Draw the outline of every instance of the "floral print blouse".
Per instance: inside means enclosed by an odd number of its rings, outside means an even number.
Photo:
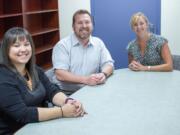
[[[135,60],[139,62],[143,65],[147,66],[148,65],[159,65],[164,63],[164,62],[161,56],[161,50],[163,45],[169,41],[163,37],[159,35],[153,34],[151,33],[149,40],[148,39],[147,43],[143,57],[142,55],[141,55],[139,46],[136,38],[135,40],[134,40],[129,43],[127,47],[128,53],[133,56],[134,60]]]

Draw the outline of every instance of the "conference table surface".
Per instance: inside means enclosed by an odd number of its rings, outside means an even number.
[[[105,84],[96,86],[86,86],[75,93],[72,97],[81,101],[88,114],[83,117],[75,118],[62,118],[48,121],[44,122],[34,123],[28,124],[18,131],[15,135],[30,135],[28,134],[37,135],[104,135],[173,135],[180,135],[180,71],[166,72],[135,72],[128,69],[120,69],[115,71],[111,77],[109,77]]]

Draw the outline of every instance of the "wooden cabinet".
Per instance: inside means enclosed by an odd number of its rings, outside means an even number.
[[[2,39],[3,35],[9,28],[17,26],[26,28],[31,34],[35,44],[36,56],[36,63],[43,68],[46,69],[50,68],[52,65],[51,61],[52,49],[55,44],[59,41],[59,24],[58,19],[59,21],[58,10],[58,0],[13,0],[13,4],[11,0],[0,0],[0,39]]]

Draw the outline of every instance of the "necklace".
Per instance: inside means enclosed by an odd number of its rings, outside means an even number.
[[[32,80],[30,75],[28,71],[26,70],[27,79],[26,80],[27,85],[30,90],[32,90]]]

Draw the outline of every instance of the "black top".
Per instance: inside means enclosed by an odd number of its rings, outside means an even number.
[[[3,135],[12,134],[18,129],[24,125],[28,123],[34,122],[38,122],[38,116],[37,107],[42,107],[44,102],[48,100],[52,101],[53,96],[58,92],[60,92],[59,88],[56,85],[52,84],[41,69],[37,67],[38,77],[39,75],[39,81],[34,89],[31,91],[23,80],[19,78],[17,74],[11,71],[7,68],[3,66],[0,66],[0,135],[3,134]]]

